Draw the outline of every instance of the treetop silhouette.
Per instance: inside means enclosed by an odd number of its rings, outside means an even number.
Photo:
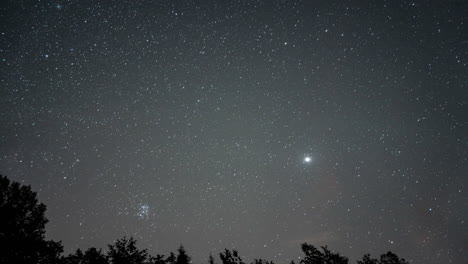
[[[299,262],[302,264],[347,264],[349,261],[347,257],[342,256],[338,253],[331,252],[326,246],[321,246],[322,252],[314,246],[306,243],[304,243],[300,246],[302,250],[306,257]]]
[[[63,264],[107,264],[109,263],[106,256],[103,254],[101,249],[97,249],[93,247],[85,251],[84,255],[83,252],[79,249],[76,250],[75,254],[71,254],[68,256],[63,258]]]
[[[219,255],[223,264],[245,264],[242,259],[238,254],[238,251],[236,250],[231,251],[227,249],[226,248],[224,253],[220,253]]]
[[[176,264],[189,264],[191,262],[191,258],[187,255],[186,251],[183,246],[184,245],[180,245],[180,247],[178,249],[178,255],[176,260]]]
[[[369,254],[364,255],[363,259],[361,261],[357,261],[358,264],[408,264],[410,263],[405,260],[406,259],[400,258],[395,254],[389,251],[385,254],[381,254],[380,259],[375,259],[371,258]]]
[[[146,249],[142,250],[138,250],[136,246],[136,240],[132,237],[128,238],[124,237],[115,241],[114,245],[109,245],[109,249],[108,254],[109,259],[112,264],[135,264],[146,263],[148,259],[148,254]]]

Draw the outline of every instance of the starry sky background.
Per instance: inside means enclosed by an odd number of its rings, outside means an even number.
[[[415,263],[466,263],[468,239],[468,1],[461,1],[212,1],[108,1],[92,0],[48,1],[1,1],[0,172],[14,180],[31,185],[48,208],[47,238],[63,241],[66,252],[93,246],[104,247],[115,239],[131,235],[153,254],[174,251],[182,242],[197,264],[206,261],[210,252],[215,254],[226,248],[235,248],[248,260],[261,257],[284,263],[301,255],[300,242],[329,246],[354,260],[365,253],[380,254],[390,250]]]

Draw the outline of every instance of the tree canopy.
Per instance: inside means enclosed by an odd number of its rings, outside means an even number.
[[[45,225],[48,221],[45,216],[46,206],[38,202],[36,193],[32,191],[30,186],[24,186],[17,182],[11,182],[7,177],[0,175],[0,248],[3,249],[0,255],[0,263],[14,263],[19,264],[26,263],[55,263],[57,259],[63,251],[62,243],[49,240],[45,240]]]
[[[325,246],[321,246],[322,252],[314,246],[306,243],[300,245],[302,250],[305,255],[305,259],[301,260],[301,264],[348,264],[348,258],[340,255],[339,253],[335,253],[331,251]]]

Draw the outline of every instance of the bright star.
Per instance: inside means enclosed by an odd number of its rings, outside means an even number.
[[[307,155],[304,159],[304,162],[309,163],[312,161],[312,158],[308,156]]]

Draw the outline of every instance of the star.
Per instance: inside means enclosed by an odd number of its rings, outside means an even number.
[[[307,156],[304,158],[304,162],[306,163],[310,163],[312,160],[313,159],[309,156]]]

